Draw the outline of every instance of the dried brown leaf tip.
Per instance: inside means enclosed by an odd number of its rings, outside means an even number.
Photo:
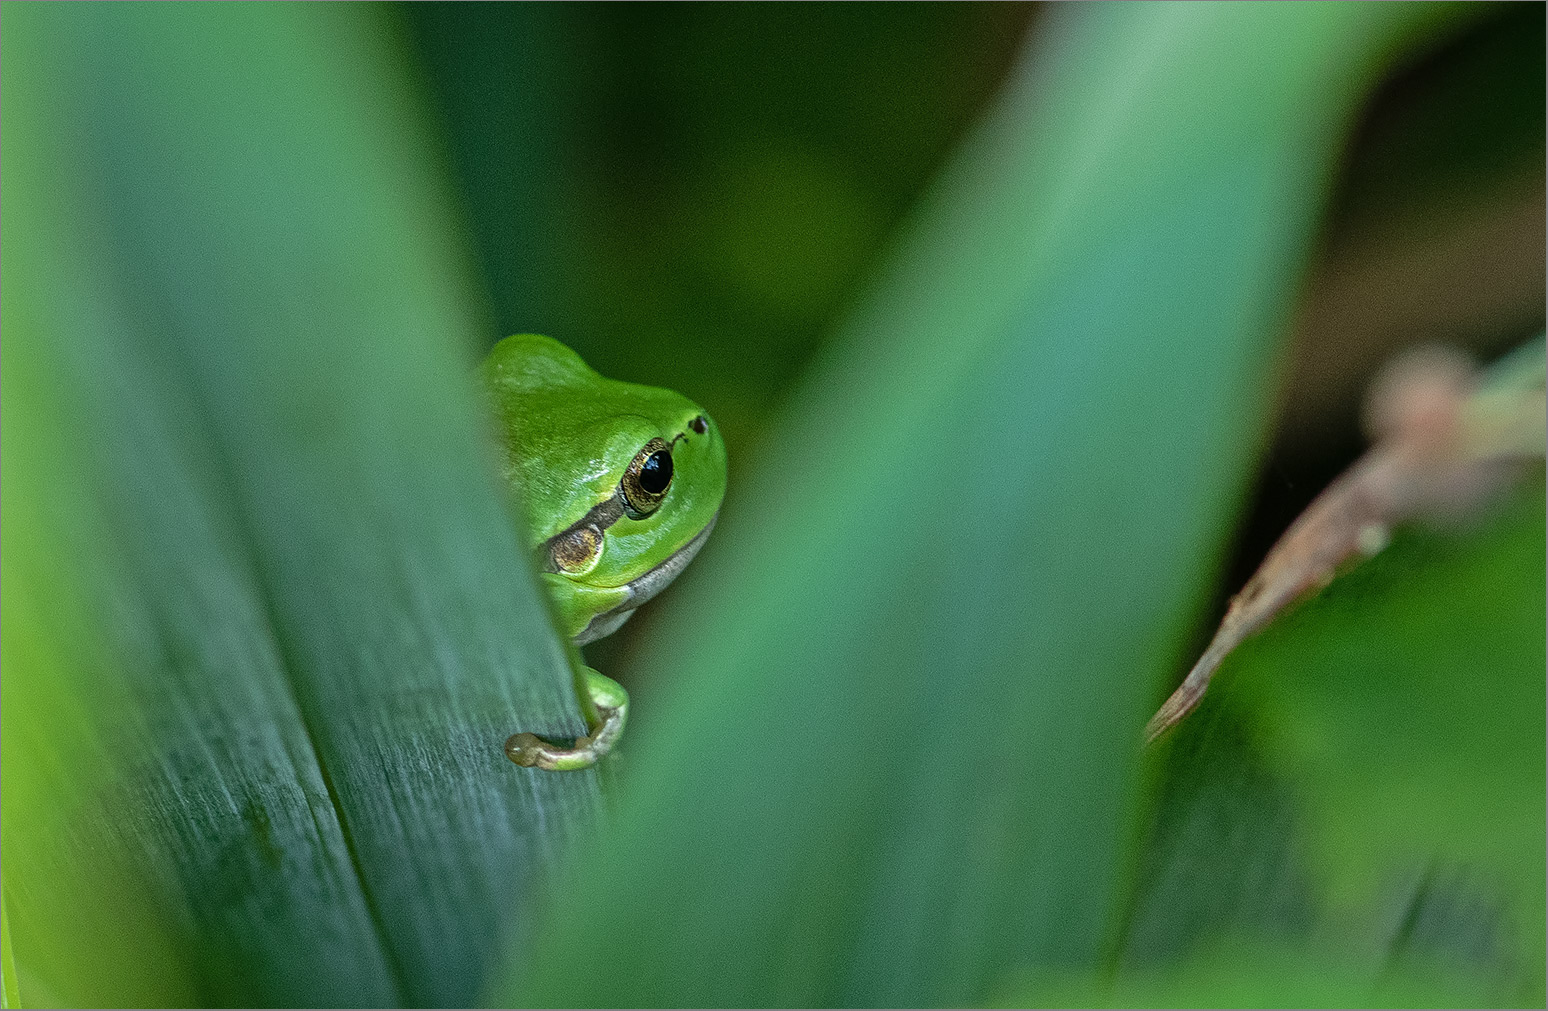
[[[1542,460],[1548,436],[1548,416],[1544,388],[1544,341],[1539,339],[1522,346],[1482,374],[1458,351],[1430,346],[1413,349],[1392,362],[1373,384],[1366,403],[1366,427],[1374,445],[1320,494],[1275,543],[1254,575],[1231,601],[1211,643],[1180,685],[1145,726],[1147,744],[1174,726],[1198,705],[1220,663],[1241,643],[1293,603],[1325,587],[1343,564],[1373,555],[1386,545],[1392,526],[1416,518],[1439,520],[1462,518],[1474,512],[1534,460]]]

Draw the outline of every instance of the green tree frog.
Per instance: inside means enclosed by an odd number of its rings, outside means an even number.
[[[515,733],[506,743],[507,756],[520,766],[562,770],[588,768],[609,752],[624,726],[629,701],[622,686],[581,663],[578,647],[614,632],[680,573],[702,547],[716,523],[726,484],[726,452],[718,427],[698,406],[673,391],[605,379],[588,367],[576,353],[552,338],[524,333],[499,341],[480,367],[480,376],[495,416],[504,476],[520,497],[527,521],[526,541],[534,555],[569,650],[588,735],[565,748],[528,733]]]

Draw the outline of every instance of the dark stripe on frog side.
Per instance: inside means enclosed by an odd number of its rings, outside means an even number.
[[[558,573],[562,571],[554,561],[553,550],[554,543],[581,528],[592,525],[599,531],[604,531],[624,515],[625,510],[621,489],[615,489],[612,496],[592,508],[578,521],[544,542],[542,549],[542,571]]]

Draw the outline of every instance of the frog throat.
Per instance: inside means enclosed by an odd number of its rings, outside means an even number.
[[[618,589],[625,591],[624,599],[612,608],[594,615],[586,626],[574,638],[575,645],[583,645],[610,634],[631,617],[635,609],[651,599],[669,585],[694,558],[714,528],[718,519],[718,509],[705,526],[686,543],[661,562]]]

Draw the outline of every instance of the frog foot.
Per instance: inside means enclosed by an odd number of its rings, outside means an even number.
[[[627,710],[627,705],[610,706],[596,700],[595,704],[600,722],[591,735],[578,738],[570,748],[556,745],[528,732],[515,733],[505,743],[505,751],[508,758],[520,767],[535,767],[550,771],[569,771],[590,768],[609,753],[623,729]]]

